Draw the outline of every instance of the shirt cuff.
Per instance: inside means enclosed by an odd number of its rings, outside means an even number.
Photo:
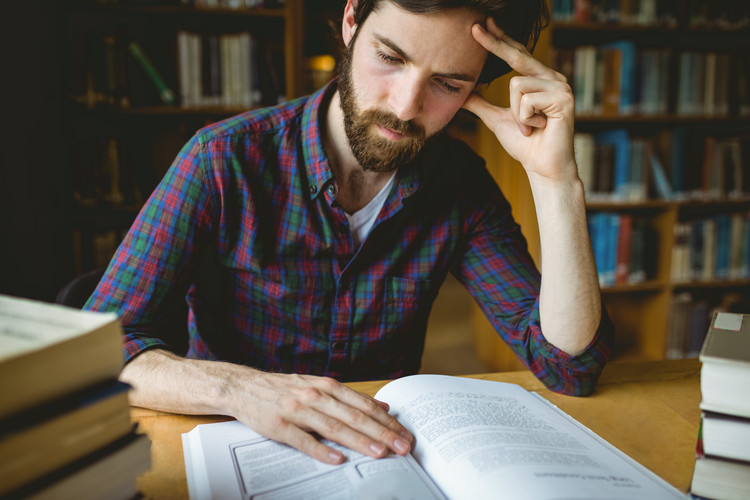
[[[531,340],[534,344],[531,350],[535,355],[531,362],[530,368],[536,375],[550,390],[564,394],[576,396],[585,396],[592,393],[603,369],[611,355],[614,336],[614,328],[606,309],[602,303],[602,311],[599,326],[596,333],[590,343],[581,354],[573,356],[561,350],[546,340],[538,323],[532,326]]]

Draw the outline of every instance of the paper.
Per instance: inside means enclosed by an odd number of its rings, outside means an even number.
[[[541,397],[516,385],[465,378],[433,375],[417,375],[393,381],[376,394],[376,398],[389,404],[393,415],[415,435],[414,456],[371,459],[326,441],[347,456],[346,464],[335,466],[323,464],[297,451],[264,438],[236,421],[198,426],[182,438],[191,499],[352,499],[421,499],[442,498],[459,499],[589,500],[686,499],[685,495],[631,459]]]
[[[401,457],[393,455],[379,460],[367,457],[330,442],[325,443],[346,454],[346,464],[336,466],[324,464],[294,449],[262,437],[240,422],[231,421],[221,423],[200,425],[182,436],[190,498],[194,500],[212,499],[295,500],[307,500],[312,498],[337,499],[444,499],[441,493],[419,467],[411,456]]]

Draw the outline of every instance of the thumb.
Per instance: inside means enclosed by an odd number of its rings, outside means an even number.
[[[491,116],[491,111],[495,109],[495,106],[491,105],[482,95],[476,92],[472,92],[461,107],[467,110],[474,114],[487,124]]]
[[[467,110],[474,114],[491,130],[501,139],[501,135],[512,133],[512,129],[520,130],[523,135],[528,135],[531,131],[531,127],[521,124],[515,124],[510,108],[499,107],[492,104],[479,94],[474,91],[467,99],[461,107]]]

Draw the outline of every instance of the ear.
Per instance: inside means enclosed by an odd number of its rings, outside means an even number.
[[[357,29],[357,25],[355,22],[355,18],[354,13],[357,6],[357,0],[348,0],[346,4],[342,21],[342,39],[347,48]]]

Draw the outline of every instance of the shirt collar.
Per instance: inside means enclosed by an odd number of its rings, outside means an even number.
[[[323,145],[323,128],[324,118],[323,114],[327,111],[327,105],[337,88],[337,78],[333,80],[310,96],[304,107],[302,117],[302,129],[303,155],[308,182],[310,199],[313,199],[323,192],[328,184],[335,178]],[[399,198],[403,199],[409,197],[419,188],[419,175],[414,165],[400,167],[396,176]]]

